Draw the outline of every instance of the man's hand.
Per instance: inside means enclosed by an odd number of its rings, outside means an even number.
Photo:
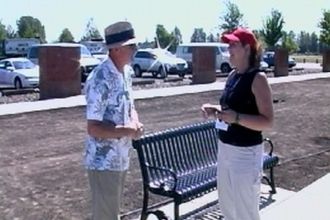
[[[136,140],[140,138],[144,133],[144,128],[142,123],[138,122],[137,123],[137,129],[138,127],[135,137],[132,138],[135,140]]]
[[[135,140],[140,138],[143,134],[144,133],[143,124],[139,122],[133,121],[131,123],[126,126],[129,130],[129,132],[128,136]]]

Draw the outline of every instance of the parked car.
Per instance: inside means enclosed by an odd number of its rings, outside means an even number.
[[[0,84],[2,84],[12,86],[17,89],[20,89],[26,87],[35,87],[39,85],[39,66],[32,63],[29,59],[25,58],[7,58],[9,59],[4,59],[0,61]]]
[[[192,72],[192,52],[194,47],[210,47],[215,49],[216,59],[215,69],[220,71],[225,74],[228,74],[234,67],[231,65],[230,60],[230,56],[229,51],[228,49],[229,45],[225,43],[213,42],[194,42],[192,43],[187,43],[178,45],[176,52],[176,56],[182,58],[188,62],[188,72]],[[269,66],[266,62],[262,61],[260,63],[260,70],[265,71]]]
[[[133,58],[132,65],[136,77],[141,77],[143,72],[151,72],[155,78],[159,75],[163,78],[167,77],[168,74],[178,74],[181,78],[186,74],[188,69],[188,65],[186,61],[182,59],[177,57],[168,51],[164,49],[152,49],[141,49],[136,52]]]
[[[98,59],[102,62],[104,60],[108,58],[108,50],[105,46],[104,48],[101,48],[100,50],[92,52],[93,57],[97,58]]]
[[[92,56],[91,52],[87,49],[87,47],[81,44],[69,43],[56,43],[52,44],[43,44],[33,45],[29,50],[27,56],[27,58],[31,60],[33,63],[38,64],[39,62],[39,56],[38,52],[40,47],[45,46],[64,46],[68,47],[75,46],[79,46],[80,48],[80,60],[81,78],[82,82],[85,82],[89,74],[100,62],[100,60]]]
[[[269,66],[270,67],[274,66],[275,58],[275,52],[273,51],[268,51],[263,54],[263,61],[265,61]],[[288,67],[291,68],[295,66],[296,66],[296,62],[293,58],[289,56],[288,59]]]
[[[260,64],[259,69],[262,71],[266,71],[269,67],[269,65],[264,61],[260,61]]]
[[[228,44],[216,42],[195,42],[191,43],[179,44],[176,50],[176,56],[181,58],[187,61],[189,65],[189,72],[192,72],[192,54],[193,48],[200,47],[209,47],[214,48],[216,56],[216,60],[215,69],[219,70],[223,73],[229,73],[232,69],[232,67],[229,61],[229,57],[230,57],[228,49]]]

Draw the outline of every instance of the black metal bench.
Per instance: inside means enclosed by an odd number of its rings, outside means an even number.
[[[214,122],[205,122],[187,126],[150,134],[144,136],[140,139],[133,142],[133,146],[137,151],[143,179],[143,188],[144,192],[143,205],[141,219],[145,220],[150,213],[156,214],[159,219],[162,219],[162,213],[158,211],[154,212],[148,210],[149,192],[174,199],[174,212],[175,220],[182,219],[179,214],[179,205],[205,194],[216,189],[217,159],[218,142],[217,131],[214,126]],[[271,193],[276,193],[273,175],[273,168],[278,162],[278,157],[272,155],[273,149],[273,144],[269,139],[265,139],[270,145],[270,152],[264,155],[263,169],[269,170],[268,175],[263,176],[271,188]]]

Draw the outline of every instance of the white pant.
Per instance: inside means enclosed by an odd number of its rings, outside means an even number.
[[[225,217],[225,220],[260,220],[259,213],[260,185],[262,169],[263,144],[261,144],[249,147],[239,147],[219,142],[217,181],[218,185],[219,201],[221,210]]]

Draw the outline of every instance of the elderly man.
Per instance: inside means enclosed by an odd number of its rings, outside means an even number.
[[[108,59],[104,60],[98,67],[96,67],[87,80],[85,89],[86,93],[87,128],[88,136],[86,141],[85,164],[88,174],[92,197],[92,220],[119,220],[121,197],[123,189],[125,176],[129,165],[129,151],[131,148],[132,140],[140,137],[143,132],[143,127],[138,118],[138,115],[135,109],[132,94],[132,84],[131,75],[133,71],[129,64],[136,50],[136,41],[133,28],[129,22],[118,22],[108,26],[105,30],[105,37],[108,50]]]

